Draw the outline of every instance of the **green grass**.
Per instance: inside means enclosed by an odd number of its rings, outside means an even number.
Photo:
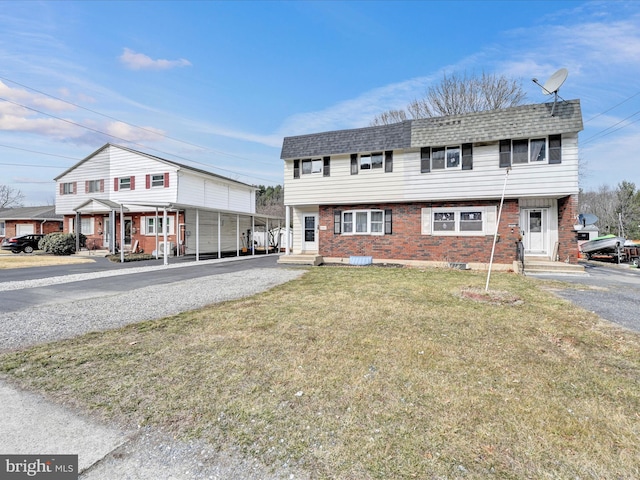
[[[359,268],[320,267],[310,270],[302,278],[257,296],[225,303],[171,317],[0,356],[0,368],[21,384],[47,392],[57,399],[125,425],[152,425],[168,430],[182,438],[203,438],[222,448],[233,446],[270,464],[287,464],[308,470],[313,478],[351,479],[500,478],[640,478],[640,336],[609,325],[547,292],[543,282],[510,274],[493,274],[490,295],[483,294],[485,275],[472,272],[369,267]]]

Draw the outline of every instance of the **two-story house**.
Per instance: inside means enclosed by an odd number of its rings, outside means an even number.
[[[107,144],[57,177],[56,212],[64,216],[64,232],[81,232],[87,239],[86,247],[93,249],[156,252],[181,255],[186,254],[214,253],[219,256],[247,252],[257,230],[270,230],[279,220],[255,213],[255,187],[212,173],[118,145]]]
[[[577,262],[575,232],[578,186],[578,133],[583,127],[579,100],[557,103],[545,103],[445,117],[411,120],[394,124],[289,137],[284,139],[281,156],[284,161],[286,224],[293,224],[293,242],[281,262],[293,261],[295,256],[306,255],[325,262],[349,262],[349,258],[361,256],[384,262],[466,263],[472,268],[487,268],[498,224],[494,264],[502,268],[512,268],[518,241],[522,241],[526,255],[570,262]]]

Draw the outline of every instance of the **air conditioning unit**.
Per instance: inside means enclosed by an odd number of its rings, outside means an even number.
[[[159,241],[159,249],[158,251],[159,255],[164,256],[165,252],[165,249],[167,249],[167,255],[169,256],[173,256],[174,254],[174,243],[172,242],[165,242],[161,241],[160,243]]]

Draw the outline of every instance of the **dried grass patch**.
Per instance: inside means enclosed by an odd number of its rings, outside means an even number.
[[[268,464],[296,466],[310,472],[311,478],[344,479],[485,478],[639,478],[640,441],[640,336],[599,322],[598,318],[542,290],[538,280],[500,273],[491,278],[494,290],[523,301],[515,306],[476,301],[452,292],[482,290],[486,277],[472,271],[365,268],[313,268],[303,277],[263,294],[167,318],[0,356],[0,368],[26,386],[46,391],[54,398],[126,425],[150,425],[169,430],[177,436],[203,438],[220,447],[232,445]]]
[[[0,269],[25,268],[33,267],[50,266],[69,264],[94,262],[94,260],[87,258],[83,258],[67,256],[59,256],[39,254],[34,255],[22,254],[13,254],[9,252],[8,254],[0,254]]]

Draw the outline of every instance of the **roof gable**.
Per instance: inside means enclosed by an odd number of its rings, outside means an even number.
[[[53,179],[57,181],[83,164],[87,162],[106,149],[112,148],[116,148],[160,162],[178,169],[188,170],[203,175],[226,181],[235,184],[253,188],[251,185],[201,169],[200,169],[183,164],[139,151],[120,145],[108,143],[92,153],[79,162],[63,172],[63,173]]]

